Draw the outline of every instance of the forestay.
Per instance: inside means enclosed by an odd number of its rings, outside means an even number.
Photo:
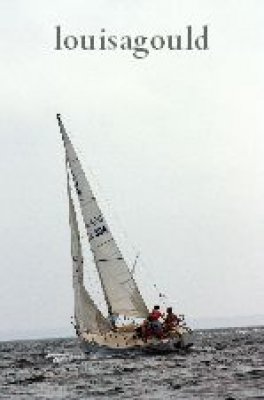
[[[92,333],[109,331],[111,327],[109,321],[104,317],[91,298],[84,286],[83,277],[83,258],[76,214],[70,189],[68,170],[67,173],[67,183],[69,202],[69,219],[71,231],[71,249],[73,268],[73,284],[74,294],[75,318],[79,331],[87,331]]]
[[[128,316],[145,318],[148,314],[148,310],[140,293],[132,275],[112,235],[99,207],[88,182],[76,153],[61,121],[58,114],[58,120],[66,152],[66,159],[69,164],[75,186],[77,192],[84,221],[91,249],[101,282],[108,308],[110,314],[116,314]]]

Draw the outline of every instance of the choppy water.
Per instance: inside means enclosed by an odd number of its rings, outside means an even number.
[[[188,354],[152,355],[145,356],[141,354],[126,356],[96,355],[86,356],[81,352],[77,339],[60,339],[8,342],[0,342],[0,399],[26,400],[31,399],[70,399],[163,399],[264,399],[264,327],[260,328],[242,328],[205,331],[197,331],[195,348]]]

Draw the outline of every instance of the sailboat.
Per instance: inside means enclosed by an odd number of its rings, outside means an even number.
[[[128,266],[115,240],[100,208],[74,148],[63,124],[60,114],[56,114],[65,152],[67,183],[67,191],[69,203],[69,222],[71,234],[71,250],[73,274],[74,306],[74,326],[77,334],[86,352],[95,351],[99,349],[114,350],[132,350],[137,349],[149,351],[175,351],[181,348],[189,348],[192,344],[192,337],[191,330],[183,324],[172,331],[161,337],[151,336],[147,338],[139,334],[142,321],[147,321],[149,314],[148,308],[135,280],[133,272]],[[99,308],[85,286],[83,267],[84,261],[78,219],[82,217],[90,248],[107,308],[107,317]],[[124,322],[120,325],[116,325],[117,316]],[[79,204],[78,209],[80,216],[77,215],[76,200]],[[129,319],[130,323],[123,323]]]

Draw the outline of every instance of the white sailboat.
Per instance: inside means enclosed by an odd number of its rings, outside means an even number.
[[[136,322],[149,317],[149,311],[134,279],[133,272],[129,269],[101,211],[72,144],[62,122],[61,117],[57,113],[57,118],[66,154],[67,187],[69,202],[69,220],[71,232],[71,251],[73,267],[74,309],[75,326],[76,332],[84,345],[86,351],[92,351],[101,348],[114,350],[137,349],[160,351],[175,351],[180,348],[187,348],[192,344],[191,331],[185,326],[179,326],[161,338],[154,337],[144,338],[135,331],[138,326]],[[107,307],[108,315],[104,316],[95,303],[85,287],[83,275],[83,259],[79,228],[77,220],[77,214],[72,195],[72,189],[76,192],[90,247]],[[112,323],[117,316],[133,319],[133,324],[118,327]]]

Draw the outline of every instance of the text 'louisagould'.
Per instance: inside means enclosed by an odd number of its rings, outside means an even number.
[[[209,50],[208,39],[208,25],[203,25],[200,30],[195,30],[192,25],[187,25],[182,34],[162,35],[158,34],[153,36],[139,35],[135,36],[131,35],[116,35],[108,34],[103,27],[98,34],[81,34],[79,35],[67,34],[60,25],[55,27],[56,33],[56,41],[55,50],[64,51],[82,50],[83,51],[117,51],[119,50],[123,52],[128,51],[132,52],[133,57],[139,59],[143,59],[147,57],[152,50],[157,52],[158,51],[200,51]]]

